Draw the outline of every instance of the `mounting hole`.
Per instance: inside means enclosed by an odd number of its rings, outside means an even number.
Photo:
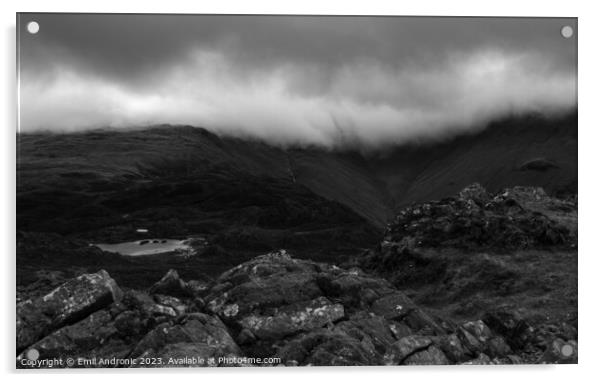
[[[26,354],[27,359],[32,360],[30,361],[35,361],[39,359],[40,354],[38,350],[32,348],[27,351]]]
[[[37,34],[40,28],[39,24],[35,21],[29,21],[31,22],[27,23],[27,31],[31,34]]]
[[[573,354],[574,350],[573,346],[569,345],[570,344],[566,344],[561,347],[561,354],[566,357],[570,357]]]
[[[567,25],[568,26],[563,26],[561,29],[561,34],[564,38],[568,38],[567,39],[572,37],[574,32],[572,27]]]

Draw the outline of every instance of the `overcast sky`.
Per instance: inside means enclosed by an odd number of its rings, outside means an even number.
[[[22,131],[47,130],[72,130],[103,127],[126,127],[162,123],[198,125],[219,133],[253,137],[280,144],[314,144],[328,146],[360,145],[370,147],[456,133],[479,126],[503,114],[535,111],[550,113],[565,111],[576,106],[576,35],[566,40],[559,31],[565,24],[577,29],[576,19],[346,17],[268,16],[22,14],[20,18],[20,117]],[[41,25],[38,34],[26,33],[26,24],[33,19]]]

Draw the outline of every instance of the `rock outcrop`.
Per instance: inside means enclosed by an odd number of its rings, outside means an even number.
[[[541,188],[516,187],[494,195],[489,194],[480,184],[473,184],[462,191],[455,197],[424,203],[416,203],[401,211],[387,229],[383,246],[389,246],[393,243],[403,243],[412,247],[452,247],[466,249],[500,248],[507,249],[542,248],[553,246],[567,246],[576,245],[576,240],[568,228],[533,208],[526,208],[524,199],[535,199],[539,200],[550,199]],[[576,205],[563,207],[576,209]]]
[[[17,323],[19,336],[17,367],[31,367],[31,354],[38,360],[73,358],[75,363],[63,367],[174,367],[183,366],[370,365],[443,365],[464,363],[483,364],[517,363],[522,361],[507,340],[521,326],[501,316],[457,324],[421,308],[402,292],[383,279],[371,276],[358,269],[343,269],[336,266],[293,258],[283,250],[255,258],[224,273],[198,295],[186,297],[132,290],[121,291],[104,271],[70,280],[36,303],[53,309],[44,309],[29,300],[21,304]],[[557,343],[545,360],[558,360],[564,355],[562,345]],[[44,323],[37,332],[32,330],[32,318]],[[180,295],[180,287],[173,289],[150,289]],[[45,312],[43,316],[30,315],[34,306]],[[166,278],[174,279],[172,271]]]
[[[374,250],[368,250],[354,260],[348,262],[347,266],[359,266],[389,280],[400,290],[413,290],[413,297],[423,304],[432,304],[457,320],[467,317],[481,317],[482,321],[460,326],[448,342],[437,342],[438,347],[456,356],[456,362],[495,363],[500,356],[511,353],[520,355],[521,360],[511,357],[513,362],[563,362],[576,357],[576,344],[571,343],[577,339],[577,285],[576,281],[577,205],[576,198],[561,199],[548,196],[543,189],[531,187],[514,187],[493,195],[477,184],[472,184],[454,197],[413,205],[403,210],[387,228],[384,239]],[[474,354],[479,351],[485,355],[477,359],[469,360],[466,352]],[[380,312],[388,318],[394,317],[394,312]],[[449,343],[462,343],[461,347],[450,348]]]
[[[52,331],[77,322],[116,301],[120,300],[122,293],[120,289],[106,271],[102,270],[94,274],[85,274],[68,281],[55,289],[45,296],[26,300],[17,304],[16,321],[17,343],[17,351],[21,350]]]

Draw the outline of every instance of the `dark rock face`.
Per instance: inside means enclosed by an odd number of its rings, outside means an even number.
[[[117,331],[116,324],[107,310],[102,310],[96,312],[79,322],[73,325],[64,327],[38,341],[30,346],[29,349],[36,349],[39,353],[41,359],[48,359],[66,357],[75,357],[86,356],[86,358],[101,357],[124,357],[129,353],[130,349],[124,341],[116,338]],[[22,358],[26,356],[27,350],[18,357]]]
[[[214,357],[240,356],[240,351],[237,345],[231,337],[228,330],[218,318],[200,313],[194,313],[180,317],[177,323],[164,323],[159,325],[143,337],[130,353],[130,357],[139,358],[169,358],[186,350],[195,350],[187,354],[205,358]]]
[[[149,292],[153,294],[164,294],[179,297],[190,297],[194,295],[192,288],[188,286],[186,282],[183,281],[175,270],[171,269],[165,275],[161,280],[156,283],[150,288]]]
[[[454,348],[436,345],[447,341],[443,338],[454,333],[454,327],[420,309],[403,293],[384,280],[372,277],[359,270],[344,270],[335,266],[294,259],[283,251],[258,257],[223,274],[206,296],[208,309],[219,316],[230,327],[239,331],[238,337],[245,352],[255,354],[273,350],[288,365],[402,365],[410,356],[417,355],[407,364],[448,364],[460,359],[464,361],[477,357],[483,346],[473,347],[473,351],[465,350],[459,338],[455,341],[464,357],[453,355]]]
[[[338,304],[332,304],[327,298],[320,297],[309,302],[305,301],[289,305],[281,309],[276,308],[268,315],[252,314],[247,316],[240,320],[240,324],[244,329],[248,329],[257,339],[262,339],[271,340],[282,338],[295,333],[316,329],[338,320],[344,317],[344,309],[342,305]]]
[[[569,230],[543,214],[533,210],[524,208],[515,196],[519,193],[526,195],[526,188],[510,189],[496,195],[490,195],[479,184],[474,184],[461,191],[459,196],[421,204],[415,204],[401,211],[388,228],[382,247],[387,247],[394,243],[404,243],[412,247],[452,247],[468,249],[489,248],[536,248],[550,246],[570,246],[576,243]],[[545,192],[541,189],[533,189],[533,197],[546,197]]]
[[[17,350],[19,351],[30,345],[51,331],[73,323],[85,318],[90,314],[109,305],[113,302],[121,299],[122,293],[120,289],[106,271],[101,271],[94,274],[85,274],[68,281],[45,296],[24,301],[17,305],[17,319],[16,323],[17,339]]]
[[[384,280],[373,277],[357,269],[345,270],[335,266],[292,258],[284,251],[277,251],[246,262],[222,274],[203,294],[188,298],[159,293],[154,294],[133,290],[120,291],[105,272],[80,277],[66,282],[45,298],[47,303],[54,308],[54,315],[45,315],[45,330],[30,334],[19,350],[17,367],[31,367],[25,362],[35,350],[40,359],[72,357],[79,359],[106,359],[100,363],[79,363],[69,367],[140,367],[239,366],[258,365],[257,359],[273,359],[266,366],[281,364],[289,366],[314,365],[443,365],[463,363],[482,364],[518,363],[522,361],[505,341],[512,339],[519,325],[503,316],[497,315],[459,325],[442,319],[422,309],[403,293]],[[542,362],[571,361],[576,355],[576,342],[553,343]],[[21,308],[19,317],[33,309],[31,302]],[[153,288],[154,291],[181,293],[181,288],[171,289]],[[20,318],[21,333],[29,333],[26,329],[24,318]],[[126,359],[126,363],[109,363],[111,358]],[[567,345],[574,346],[574,353],[567,357]],[[96,302],[108,294],[112,297],[101,304]],[[75,303],[59,305],[56,301],[68,301]],[[162,279],[175,279],[173,272]],[[84,290],[88,298],[78,297]]]
[[[114,366],[143,366],[137,360],[156,358],[166,362],[147,366],[191,366],[178,361],[192,353],[207,361],[204,365],[218,365],[231,358],[273,356],[286,365],[363,365],[449,363],[448,356],[435,344],[444,342],[437,335],[447,332],[434,319],[419,309],[409,298],[385,281],[371,277],[358,270],[346,271],[333,266],[294,259],[283,251],[259,257],[222,274],[204,296],[178,298],[187,284],[171,271],[150,291],[163,293],[147,294],[133,289],[122,293],[105,272],[70,280],[42,299],[47,305],[42,311],[55,313],[48,315],[35,315],[38,311],[30,301],[22,304],[18,321],[22,340],[17,366],[34,348],[42,359],[57,357],[121,357],[133,360],[131,364]],[[43,330],[34,332],[25,323],[33,322],[32,317],[44,323]],[[196,312],[199,298],[209,302],[200,306],[207,312]],[[95,364],[78,366],[108,366]]]
[[[430,338],[422,336],[407,336],[392,344],[388,352],[385,356],[388,364],[397,365],[411,355],[417,352],[428,348],[433,342]]]
[[[403,362],[404,365],[450,365],[449,361],[445,355],[441,350],[436,347],[432,346],[424,350],[414,353],[405,359]]]
[[[499,310],[501,311],[490,312],[486,313],[483,320],[487,325],[498,333],[506,338],[507,342],[512,348],[517,349],[525,347],[532,339],[534,330],[527,322],[514,312]]]
[[[558,342],[577,341],[576,273],[577,211],[577,198],[561,199],[547,195],[543,189],[531,187],[513,187],[493,196],[478,184],[472,184],[454,197],[412,206],[402,211],[386,231],[384,240],[373,250],[366,251],[354,262],[347,263],[376,273],[391,281],[398,289],[414,291],[413,297],[422,304],[437,307],[456,319],[479,317],[483,320],[472,321],[456,327],[450,336],[444,322],[438,322],[434,316],[425,315],[423,310],[416,310],[402,298],[393,304],[394,294],[384,297],[376,297],[371,308],[388,319],[398,320],[398,313],[413,333],[437,337],[436,346],[442,350],[450,362],[496,363],[502,359],[512,363],[557,362],[571,361],[573,354],[563,357]],[[502,357],[510,353],[521,354],[519,359]],[[483,354],[478,360],[472,360],[474,354]]]

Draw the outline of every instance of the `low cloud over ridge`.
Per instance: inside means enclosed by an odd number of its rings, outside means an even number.
[[[510,113],[532,112],[557,113],[576,107],[575,41],[563,39],[559,32],[561,25],[574,24],[573,20],[539,19],[367,18],[203,16],[137,16],[138,30],[123,22],[125,16],[97,15],[83,23],[74,15],[21,15],[21,25],[31,19],[41,20],[40,35],[21,37],[20,116],[22,131],[48,130],[65,131],[103,127],[127,127],[163,123],[200,125],[217,133],[254,138],[280,145],[316,145],[328,147],[360,146],[368,148],[453,134],[481,125],[494,118]],[[168,25],[175,29],[160,32]]]

